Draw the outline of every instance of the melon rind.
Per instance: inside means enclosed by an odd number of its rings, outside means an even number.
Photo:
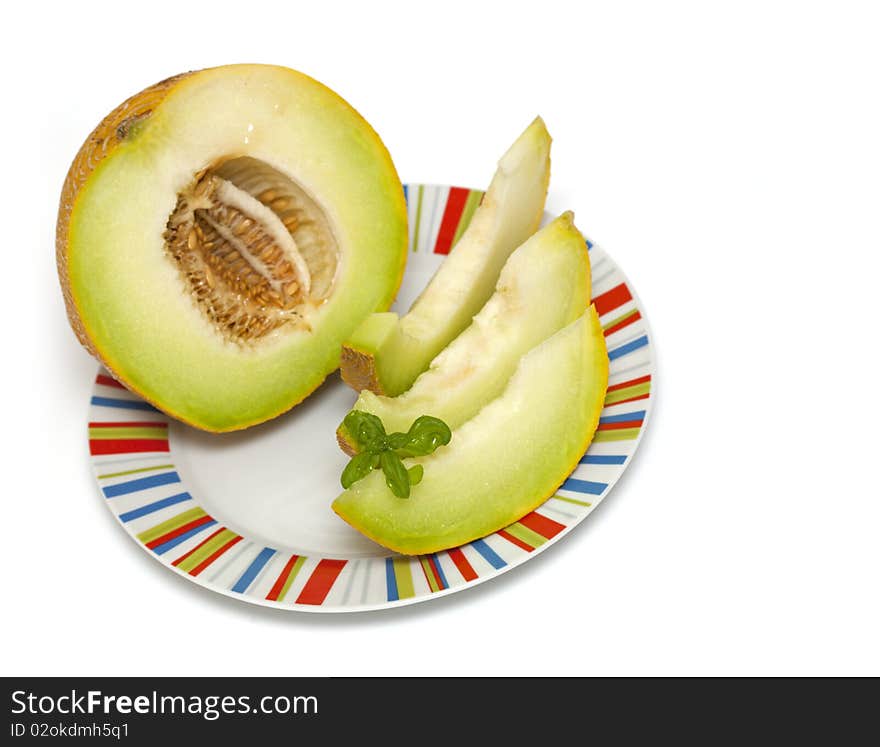
[[[79,339],[123,384],[175,418],[209,431],[237,430],[273,418],[304,399],[338,366],[342,342],[368,314],[388,308],[397,291],[406,261],[406,208],[402,186],[386,148],[367,122],[338,95],[308,76],[280,66],[233,65],[181,75],[145,90],[110,114],[88,139],[73,163],[63,189],[57,229],[57,263],[70,321]],[[163,232],[178,195],[199,171],[219,159],[243,155],[254,156],[293,178],[323,207],[340,248],[341,260],[332,295],[308,320],[310,329],[277,331],[254,346],[240,346],[225,339],[202,314],[184,287],[178,270],[164,254]]]
[[[526,129],[501,158],[491,183],[465,231],[406,315],[377,325],[369,318],[352,335],[343,348],[341,371],[342,379],[359,392],[366,387],[377,394],[396,396],[407,390],[430,363],[470,322],[492,294],[501,269],[512,252],[536,231],[541,220],[550,176],[550,155],[551,137],[539,116]]]
[[[388,549],[405,554],[423,554],[454,547],[487,535],[513,523],[551,497],[575,467],[593,438],[604,403],[609,365],[604,335],[594,306],[582,316],[525,355],[502,395],[453,432],[452,441],[427,457],[404,460],[407,467],[421,463],[425,474],[406,500],[394,497],[380,472],[372,472],[345,491],[332,504],[334,511],[353,527]]]

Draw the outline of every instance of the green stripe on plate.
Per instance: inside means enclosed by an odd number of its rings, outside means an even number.
[[[650,382],[644,382],[644,383],[622,389],[609,392],[606,394],[605,404],[608,405],[634,397],[650,393]]]
[[[417,197],[415,221],[413,236],[413,242],[412,251],[417,252],[419,245],[419,231],[420,227],[424,186],[419,184],[417,191]]]
[[[505,527],[505,531],[514,537],[535,548],[546,542],[546,538],[518,522]]]
[[[137,535],[138,539],[145,544],[192,521],[207,515],[205,511],[201,508],[193,508],[153,527]]]
[[[168,428],[128,427],[112,428],[89,428],[89,439],[94,440],[135,439],[154,439],[167,440],[168,436]]]
[[[439,590],[439,586],[434,575],[433,570],[427,557],[423,556],[419,558],[421,564],[430,588],[433,593]]]
[[[633,309],[628,312],[612,320],[603,326],[603,330],[606,330],[623,321],[639,313],[639,309]]]
[[[117,472],[98,475],[98,479],[106,479],[118,477],[145,472],[162,470],[165,469],[171,469],[175,466],[171,464],[163,464],[165,465],[160,465]]]
[[[283,601],[290,587],[306,560],[305,556],[299,556],[295,562],[278,596],[276,601],[280,602]]]
[[[457,227],[450,247],[454,247],[465,230],[470,223],[474,213],[480,202],[484,193],[478,190],[470,190],[469,194],[467,198]]]
[[[640,428],[631,428],[615,430],[597,431],[594,436],[593,442],[606,442],[628,440],[634,440],[638,435]]]
[[[558,500],[586,507],[591,507],[593,503],[557,494],[552,497]]]
[[[228,529],[223,529],[215,536],[177,565],[177,567],[182,570],[188,572],[194,568],[229,541],[237,537],[236,533]]]
[[[411,570],[410,561],[408,557],[397,557],[392,560],[396,580],[399,600],[415,596],[413,581]]]

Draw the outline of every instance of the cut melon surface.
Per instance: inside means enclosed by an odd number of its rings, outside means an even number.
[[[376,415],[382,420],[387,432],[406,432],[415,419],[425,414],[440,418],[454,429],[472,417],[485,405],[501,393],[525,353],[584,313],[590,300],[590,263],[585,240],[573,223],[573,214],[568,212],[557,218],[528,239],[510,255],[501,272],[494,293],[468,327],[433,360],[428,370],[420,375],[409,390],[396,397],[386,397],[363,389],[353,408]],[[350,455],[359,450],[360,446],[342,423],[337,431],[339,445]]]
[[[394,497],[380,472],[372,472],[345,491],[332,504],[334,511],[354,528],[389,549],[406,554],[422,554],[458,546],[501,529],[538,507],[557,490],[586,450],[597,427],[607,386],[609,364],[603,332],[594,306],[583,315],[525,355],[501,396],[492,401],[470,420],[454,430],[451,442],[428,457],[404,460],[407,468],[420,463],[425,473],[406,500]]]
[[[389,312],[366,320],[349,338],[343,350],[341,369],[343,379],[358,391],[367,388],[379,394],[395,396],[407,390],[442,349],[471,323],[473,317],[491,296],[501,270],[511,253],[537,230],[542,215],[550,176],[550,136],[542,120],[538,117],[519,137],[499,161],[497,170],[469,225],[408,313],[401,317]]]
[[[339,363],[341,344],[368,314],[388,308],[400,283],[406,259],[406,216],[403,190],[386,148],[367,122],[339,96],[310,77],[286,68],[262,65],[231,65],[182,75],[141,92],[110,114],[87,140],[71,168],[62,195],[56,240],[59,272],[72,325],[81,341],[122,383],[169,414],[199,428],[218,432],[243,428],[279,415],[309,395]]]

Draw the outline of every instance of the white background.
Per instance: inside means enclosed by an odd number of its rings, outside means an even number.
[[[2,674],[208,674],[299,675],[880,674],[880,645],[877,343],[880,212],[880,22],[872,3],[557,3],[263,3],[206,3],[16,4],[3,12],[3,240],[4,398],[2,522]],[[127,95],[179,71],[238,61],[272,62],[302,69],[341,92],[381,133],[404,180],[485,186],[500,152],[537,112],[555,135],[549,210],[575,209],[582,228],[605,247],[630,276],[650,316],[658,358],[656,410],[636,460],[606,502],[569,537],[519,569],[469,591],[399,610],[350,616],[318,616],[261,609],[222,598],[175,577],[137,549],[106,510],[89,474],[85,426],[94,364],[67,327],[54,266],[54,224],[60,187],[72,156],[96,122]]]

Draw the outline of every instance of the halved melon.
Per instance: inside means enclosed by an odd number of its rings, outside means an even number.
[[[567,212],[536,233],[510,255],[500,274],[495,292],[468,327],[439,354],[406,392],[392,399],[363,389],[353,408],[374,414],[382,420],[388,432],[406,432],[415,419],[424,414],[438,417],[454,429],[475,415],[479,409],[501,393],[525,353],[584,313],[590,300],[590,263],[584,238],[573,223],[573,213]],[[350,455],[360,450],[356,440],[343,423],[337,431],[339,445]]]
[[[551,138],[539,116],[520,136],[501,159],[489,188],[466,230],[407,314],[400,318],[394,313],[377,314],[365,320],[344,345],[341,367],[342,378],[356,390],[369,389],[378,394],[395,396],[408,389],[441,350],[466,327],[492,294],[501,269],[512,251],[526,240],[538,227],[543,211],[549,179]]]
[[[393,496],[380,472],[372,472],[340,495],[331,506],[338,515],[362,533],[391,550],[407,554],[422,554],[457,546],[501,529],[535,509],[555,492],[576,465],[592,439],[603,406],[608,376],[608,360],[604,337],[594,306],[590,310],[524,356],[502,395],[453,432],[452,442],[426,457],[405,460],[407,468],[420,463],[424,471],[421,482],[413,486],[408,500]]]
[[[138,93],[105,118],[78,153],[63,188],[57,230],[58,269],[71,323],[79,339],[121,382],[169,414],[199,428],[214,431],[236,430],[272,418],[301,401],[339,364],[341,344],[368,314],[389,307],[398,287],[406,259],[406,217],[403,190],[386,148],[367,122],[339,96],[310,77],[286,68],[260,65],[231,65],[177,76]]]

